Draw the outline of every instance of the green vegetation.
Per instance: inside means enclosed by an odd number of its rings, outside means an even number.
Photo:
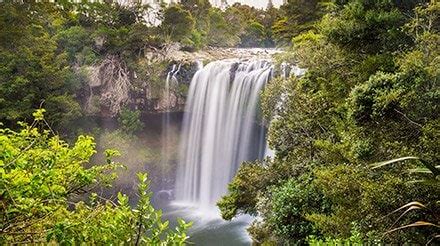
[[[35,121],[30,125],[21,122],[18,132],[5,128],[0,129],[0,169],[1,219],[0,240],[1,244],[48,243],[54,242],[68,245],[86,243],[102,244],[157,245],[183,245],[187,239],[185,231],[191,225],[180,220],[178,226],[174,231],[168,229],[168,222],[161,221],[161,211],[156,211],[150,203],[151,194],[146,174],[138,173],[138,198],[137,204],[134,209],[129,205],[127,196],[119,193],[117,201],[108,200],[95,193],[90,193],[94,187],[107,184],[115,178],[114,170],[122,165],[112,162],[112,158],[120,154],[114,150],[105,150],[106,162],[102,165],[94,165],[90,167],[90,158],[96,153],[94,139],[88,136],[79,136],[76,142],[71,146],[50,131],[43,116],[44,110],[40,109],[34,113]],[[88,200],[84,195],[91,195]]]
[[[139,110],[135,110],[133,111],[129,109],[125,108],[121,110],[119,117],[120,128],[126,133],[128,134],[132,134],[142,129],[144,125],[143,124],[140,119],[140,112]]]
[[[74,78],[72,71],[68,66],[69,54],[58,51],[58,45],[53,34],[62,20],[55,20],[44,15],[34,14],[23,5],[18,6],[1,3],[0,26],[0,120],[6,123],[11,124],[17,120],[23,120],[30,116],[33,110],[43,103],[51,115],[50,122],[65,125],[70,121],[80,116],[81,112],[79,104],[75,100],[75,92],[80,86],[80,80]],[[34,9],[42,13],[48,13],[54,11],[50,6],[33,5]],[[49,21],[51,28],[45,26]]]
[[[172,6],[164,10],[164,19],[161,25],[164,30],[164,32],[168,35],[170,40],[177,41],[181,41],[185,39],[190,37],[190,36],[193,31],[195,22],[190,12],[181,8],[178,6]]]
[[[276,23],[274,33],[286,41],[292,37],[292,50],[279,57],[279,62],[287,62],[307,69],[306,74],[299,78],[277,79],[262,92],[263,111],[267,120],[271,121],[269,137],[270,145],[276,152],[276,158],[259,163],[242,165],[229,187],[229,193],[218,204],[226,220],[243,213],[260,215],[248,231],[258,243],[309,243],[314,245],[370,243],[417,244],[435,243],[439,236],[440,192],[438,171],[440,134],[439,129],[440,62],[440,4],[436,1],[385,1],[349,0],[342,1],[289,1],[289,5],[282,7],[288,16]],[[409,160],[403,164],[372,169],[371,164],[404,156],[417,156],[424,161]],[[286,97],[281,106],[277,101],[283,93]],[[304,5],[291,5],[300,2]]]
[[[145,109],[151,109],[153,104],[161,98],[167,71],[171,62],[166,59],[167,48],[177,41],[182,49],[192,51],[210,46],[225,47],[271,47],[275,45],[272,28],[280,13],[279,9],[271,8],[265,11],[244,5],[236,4],[224,10],[212,7],[208,0],[186,1],[168,6],[163,5],[157,12],[151,6],[138,3],[123,5],[112,2],[94,2],[72,3],[65,1],[54,3],[41,2],[37,3],[16,3],[5,1],[0,4],[0,120],[10,127],[17,121],[32,121],[29,117],[35,108],[44,107],[48,112],[48,120],[54,129],[69,134],[77,130],[77,122],[86,116],[103,116],[117,117],[125,107],[135,108],[133,103]]]
[[[57,129],[67,129],[72,126],[73,122],[87,113],[81,102],[87,98],[89,83],[88,72],[95,65],[101,69],[103,73],[107,72],[118,73],[117,82],[126,82],[129,78],[129,67],[135,67],[137,61],[144,50],[145,43],[154,43],[156,38],[140,16],[147,8],[143,6],[137,6],[127,9],[117,5],[111,5],[92,3],[77,5],[64,2],[56,4],[44,3],[27,3],[19,4],[2,2],[0,6],[1,10],[0,19],[0,82],[0,120],[10,126],[18,120],[26,120],[33,110],[43,105],[49,113],[48,120]],[[97,77],[98,81],[106,82],[107,75],[99,73]],[[99,104],[104,105],[108,104],[102,97]],[[112,70],[107,69],[109,63],[116,69]]]
[[[193,32],[191,40],[192,40],[195,48],[207,46],[224,47],[274,47],[275,43],[272,30],[272,26],[280,15],[280,9],[271,8],[264,10],[236,3],[223,10],[211,6],[208,0],[183,0],[181,3],[182,8],[188,10],[194,18],[196,22],[195,29]]]
[[[143,148],[141,112],[151,110],[161,98],[170,61],[165,58],[169,48],[178,47],[183,50],[194,51],[210,47],[283,47],[287,50],[276,58],[278,67],[282,62],[308,69],[302,77],[275,78],[262,92],[261,105],[265,121],[270,122],[269,141],[276,154],[273,159],[244,163],[229,186],[229,193],[218,202],[223,218],[230,220],[241,213],[259,216],[248,230],[257,243],[269,245],[286,244],[337,245],[370,244],[438,244],[440,232],[440,178],[439,174],[440,144],[440,3],[435,0],[289,0],[280,8],[258,9],[236,3],[224,9],[215,8],[206,0],[183,0],[155,11],[150,6],[137,3],[124,5],[102,2],[12,3],[6,0],[0,3],[0,140],[0,244],[28,243],[91,244],[182,245],[187,239],[186,230],[190,224],[181,221],[175,230],[170,230],[167,222],[161,221],[161,212],[154,209],[150,202],[149,182],[144,174],[138,174],[138,201],[128,203],[128,196],[121,194],[110,200],[93,192],[110,184],[119,173],[123,178],[114,181],[123,183],[151,162],[160,163],[153,149]],[[94,138],[81,135],[74,141],[61,141],[56,131],[73,139],[77,132],[97,131],[99,150],[115,146],[124,151],[121,155],[115,150],[104,151],[105,157],[96,156]],[[80,129],[89,123],[88,117],[114,118],[119,124],[119,130]],[[152,181],[158,181],[155,172],[172,173],[174,166],[152,167]],[[172,88],[179,99],[186,97],[187,85],[179,84]],[[118,158],[131,167],[126,177],[116,169],[122,166],[114,161]],[[43,117],[44,110],[33,111],[42,106],[48,111],[47,118]]]

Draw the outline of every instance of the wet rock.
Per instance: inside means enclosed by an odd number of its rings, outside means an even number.
[[[179,67],[178,71],[174,73],[174,80],[170,85],[169,98],[164,98],[161,93],[162,88],[157,87],[157,82],[153,82],[145,78],[145,82],[135,71],[129,71],[124,67],[118,65],[123,63],[114,58],[110,57],[99,64],[92,67],[86,68],[89,78],[88,88],[84,90],[88,92],[86,97],[82,99],[84,107],[89,114],[103,116],[108,116],[112,117],[116,116],[121,108],[126,107],[140,110],[145,113],[174,112],[183,111],[189,86],[194,75],[199,68],[201,62],[205,64],[215,60],[229,59],[248,60],[257,58],[270,60],[274,55],[282,51],[275,49],[268,49],[222,48],[209,47],[201,51],[191,52],[182,50],[178,43],[164,45],[163,47],[149,47],[144,53],[144,58],[147,64],[160,64],[167,63],[166,68],[159,72],[159,77],[164,90],[165,88],[165,83],[168,73],[175,67]],[[231,82],[233,79],[238,66],[238,62],[236,65],[231,67]],[[95,42],[100,43],[105,42],[98,38]],[[114,67],[116,71],[109,69]],[[106,66],[109,64],[113,66]]]

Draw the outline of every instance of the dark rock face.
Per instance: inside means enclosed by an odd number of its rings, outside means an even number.
[[[189,85],[194,75],[197,71],[198,69],[198,65],[196,61],[192,62],[181,64],[181,68],[179,72],[176,76],[179,83]]]
[[[237,63],[234,63],[231,68],[230,71],[230,80],[231,82],[234,81],[236,72],[239,66],[239,65],[238,61]]]
[[[105,117],[112,117],[116,116],[121,108],[126,107],[133,109],[139,110],[143,113],[177,112],[183,111],[188,90],[191,81],[198,68],[198,63],[195,61],[163,61],[163,63],[167,63],[162,71],[157,71],[158,75],[155,81],[150,81],[149,78],[143,78],[132,71],[126,71],[126,73],[131,75],[126,77],[127,84],[124,88],[124,96],[121,100],[121,89],[119,81],[114,79],[116,76],[100,76],[101,66],[89,68],[88,88],[84,88],[85,93],[81,99],[85,111],[90,115]],[[172,76],[169,80],[169,93],[165,92],[167,77]]]
[[[192,79],[198,68],[197,62],[179,62],[173,61],[169,63],[169,64],[163,80],[166,81],[167,77],[169,78],[169,91],[168,98],[164,95],[157,100],[154,107],[153,112],[176,112],[183,111],[189,87]]]
[[[180,49],[177,44],[161,49],[152,50],[146,53],[144,58],[148,67],[142,67],[139,73],[130,70],[123,61],[111,56],[103,60],[101,64],[86,68],[88,72],[88,84],[79,98],[83,105],[84,110],[88,115],[106,117],[115,117],[123,107],[139,110],[144,113],[179,112],[183,111],[190,83],[194,75],[199,68],[199,61],[207,62],[211,60],[230,59],[237,59],[244,60],[256,57],[267,59],[279,51],[271,49],[231,49],[211,48],[195,52],[188,52]],[[172,80],[169,85],[169,93],[165,92],[167,77],[171,71],[174,71]],[[231,68],[231,81],[233,81],[239,62]]]

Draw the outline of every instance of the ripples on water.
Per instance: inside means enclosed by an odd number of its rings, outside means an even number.
[[[189,231],[190,238],[188,244],[216,246],[230,246],[251,245],[252,241],[246,229],[250,224],[254,218],[247,215],[241,216],[230,221],[223,220],[220,216],[220,211],[216,210],[206,211],[208,210],[202,210],[196,206],[192,206],[188,204],[178,203],[172,203],[163,209],[164,213],[164,218],[170,220],[170,223],[175,223],[177,218],[181,218],[187,221],[193,221],[193,225]]]

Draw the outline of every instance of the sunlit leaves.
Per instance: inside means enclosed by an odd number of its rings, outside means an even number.
[[[139,201],[135,209],[131,208],[127,196],[119,193],[117,204],[92,192],[89,202],[82,195],[98,185],[108,184],[114,177],[114,170],[121,166],[111,159],[120,154],[115,150],[107,150],[105,154],[107,163],[103,165],[91,165],[90,160],[92,156],[96,154],[94,138],[87,136],[79,136],[74,144],[70,145],[63,141],[57,136],[44,129],[44,109],[39,109],[34,113],[35,121],[31,126],[21,122],[21,128],[18,132],[7,129],[0,129],[0,164],[1,224],[0,243],[22,243],[31,242],[69,244],[80,244],[84,242],[98,244],[119,244],[126,243],[130,245],[136,244],[151,245],[181,245],[187,240],[186,229],[191,225],[181,221],[175,231],[168,230],[168,222],[162,222],[161,217],[162,213],[154,209],[150,202],[152,194],[149,190],[149,182],[146,174],[139,174]]]
[[[298,65],[308,70],[301,78],[290,78],[282,83],[275,79],[263,92],[262,102],[265,115],[272,120],[269,131],[270,147],[276,151],[275,159],[268,164],[248,169],[248,165],[243,166],[231,184],[228,195],[223,198],[219,204],[224,216],[231,217],[243,211],[249,211],[261,215],[249,232],[260,242],[285,242],[291,235],[308,229],[309,223],[313,224],[315,238],[314,243],[323,244],[360,242],[371,245],[380,242],[401,244],[408,243],[424,244],[435,235],[436,229],[426,223],[410,224],[417,220],[432,223],[438,221],[439,205],[438,167],[439,153],[439,87],[440,83],[438,5],[435,1],[382,1],[350,0],[346,1],[335,1],[324,17],[317,21],[312,30],[300,34],[293,38],[293,46],[288,54],[280,57],[281,62]],[[383,236],[399,215],[386,216],[392,211],[410,201],[418,201],[426,206],[427,210],[411,208],[401,219],[399,225],[411,225],[411,230],[399,230]],[[304,193],[313,186],[326,202],[316,206],[322,209],[305,214],[316,207],[303,204],[312,196]],[[288,18],[280,20],[276,27],[281,31],[288,31]],[[266,183],[264,187],[256,186],[254,179],[246,179],[260,173],[260,182]],[[295,14],[308,9],[301,5],[291,7]],[[303,211],[305,218],[291,219],[293,213]],[[300,181],[303,176],[313,179],[311,184]],[[276,98],[281,99],[282,107],[278,110]],[[275,182],[267,182],[267,177],[277,177]],[[351,241],[354,228],[357,235],[356,240]],[[376,162],[377,167],[372,170],[369,165]],[[415,157],[397,158],[400,156],[419,156]],[[406,161],[405,166],[396,163]],[[303,16],[292,15],[291,19]],[[416,209],[423,213],[413,213]]]

